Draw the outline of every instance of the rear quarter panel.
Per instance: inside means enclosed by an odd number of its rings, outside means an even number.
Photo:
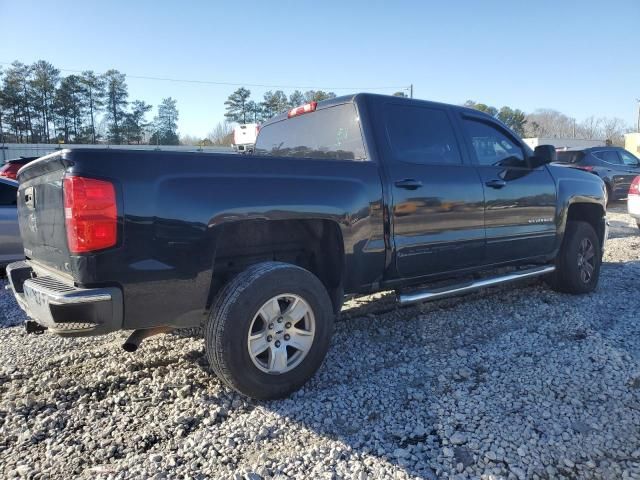
[[[210,289],[217,236],[224,225],[244,220],[325,219],[338,223],[344,242],[346,291],[357,291],[378,280],[383,270],[385,256],[382,211],[382,192],[377,165],[372,162],[317,160],[193,153],[112,151],[90,152],[72,151],[70,155],[70,173],[113,179],[121,196],[122,243],[119,247],[93,255],[72,257],[73,268],[79,282],[85,285],[119,284],[124,290],[126,328],[140,328],[161,324],[184,326],[198,325],[202,318]]]

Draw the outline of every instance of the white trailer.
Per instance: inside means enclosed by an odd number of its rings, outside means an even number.
[[[233,148],[240,153],[246,153],[252,151],[255,144],[259,129],[259,124],[255,123],[249,124],[242,124],[233,128]]]

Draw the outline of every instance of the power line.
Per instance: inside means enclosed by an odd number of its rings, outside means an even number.
[[[298,89],[340,90],[351,90],[355,91],[364,90],[389,90],[393,89],[402,90],[409,90],[410,86],[387,86],[365,87],[331,87],[284,85],[258,84],[248,83],[227,82],[203,80],[185,79],[162,77],[133,75],[125,74],[127,78],[135,79],[170,82],[208,85],[248,87],[265,88]],[[86,70],[63,69],[59,68],[60,72],[77,73],[81,73]],[[8,62],[0,62],[0,65],[12,65]]]

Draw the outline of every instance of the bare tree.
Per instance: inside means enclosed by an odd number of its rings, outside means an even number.
[[[609,141],[616,146],[624,146],[624,134],[632,130],[622,119],[618,118],[601,118],[602,126],[602,134],[605,140]]]
[[[539,109],[532,113],[527,115],[525,127],[525,136],[530,137],[544,137],[567,138],[573,138],[576,127],[574,119],[555,110],[549,109]]]
[[[594,139],[601,139],[601,125],[602,119],[591,116],[581,122],[577,130],[575,137],[589,140]]]
[[[180,144],[182,145],[186,145],[197,146],[202,144],[203,140],[199,137],[193,135],[187,134],[180,136]]]
[[[214,128],[208,135],[207,138],[211,141],[213,145],[230,145],[232,142],[232,137],[233,129],[231,124],[227,122],[219,122]]]

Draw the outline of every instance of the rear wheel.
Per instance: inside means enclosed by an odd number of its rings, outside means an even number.
[[[558,291],[577,294],[592,292],[596,287],[598,282],[601,264],[602,253],[599,239],[594,229],[589,223],[581,221],[568,221],[561,249],[556,260],[556,271],[550,276],[550,283],[553,288]]]
[[[240,393],[256,399],[271,399],[284,397],[301,387],[316,371],[322,363],[328,349],[333,328],[333,308],[325,287],[311,272],[293,265],[276,262],[264,262],[250,267],[231,280],[222,290],[217,298],[204,331],[206,355],[212,368],[221,380]]]

